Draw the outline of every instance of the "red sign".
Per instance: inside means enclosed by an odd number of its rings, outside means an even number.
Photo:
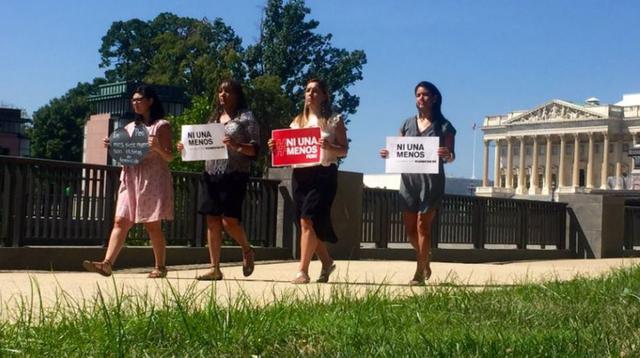
[[[275,144],[275,147],[272,153],[272,164],[274,167],[283,166],[288,166],[298,164],[318,164],[321,160],[320,154],[321,152],[319,143],[321,136],[320,128],[316,127],[312,128],[272,130],[272,138]]]

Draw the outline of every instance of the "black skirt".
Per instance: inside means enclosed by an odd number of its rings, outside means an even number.
[[[302,218],[311,219],[317,236],[322,241],[334,243],[337,242],[337,237],[334,231],[331,220],[331,207],[337,191],[337,167],[335,164],[327,167],[321,166],[317,166],[293,169],[292,180],[293,196],[296,206],[296,211],[298,219]]]
[[[201,181],[201,193],[203,194],[199,196],[199,213],[205,215],[229,217],[233,218],[242,219],[242,206],[246,193],[249,177],[248,173],[235,172],[216,175],[212,175],[204,172]]]

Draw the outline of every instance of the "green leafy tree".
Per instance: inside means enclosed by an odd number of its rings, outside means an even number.
[[[265,75],[252,78],[245,87],[246,94],[248,99],[248,104],[260,126],[261,151],[259,153],[256,163],[254,175],[261,176],[270,163],[269,154],[266,143],[271,136],[272,129],[284,128],[288,126],[291,120],[291,114],[294,108],[294,104],[284,91],[279,77],[271,75]]]
[[[153,45],[151,41],[155,35],[155,31],[151,27],[149,23],[138,19],[134,19],[126,21],[117,21],[113,23],[110,28],[102,39],[102,44],[99,51],[101,58],[100,68],[107,68],[105,75],[106,79],[110,82],[131,80],[132,81],[141,81],[149,70],[153,52],[154,52]]]
[[[264,13],[259,42],[247,48],[246,59],[250,78],[268,75],[276,76],[281,80],[285,94],[290,97],[295,105],[294,110],[290,117],[301,109],[305,82],[312,77],[320,78],[326,81],[332,92],[335,110],[341,113],[354,114],[359,104],[359,97],[349,92],[349,87],[362,78],[362,69],[366,61],[366,55],[362,50],[349,51],[331,46],[332,34],[322,35],[314,32],[320,23],[315,20],[305,20],[310,11],[303,0],[268,0]]]
[[[180,128],[184,125],[204,124],[212,110],[210,97],[204,96],[196,96],[192,99],[191,106],[184,111],[180,116],[173,116],[169,119],[173,130],[173,142],[176,143],[181,140],[181,133]],[[200,172],[204,170],[204,162],[200,161],[191,161],[185,162],[181,160],[180,153],[176,153],[176,155],[170,164],[170,169],[177,171]]]
[[[82,160],[84,131],[84,125],[90,113],[90,107],[87,99],[88,95],[96,90],[98,85],[105,83],[105,79],[97,78],[91,83],[79,83],[60,98],[54,98],[46,105],[38,109],[33,116],[33,125],[29,132],[31,143],[31,153],[33,157],[58,160],[77,161]]]
[[[108,80],[115,81],[141,80],[149,83],[178,86],[185,88],[188,94],[195,96],[209,93],[215,84],[223,77],[244,78],[243,51],[241,40],[230,27],[218,18],[213,21],[178,16],[170,13],[162,13],[152,20],[147,22],[136,19],[114,22],[102,40],[100,51],[102,61],[100,67],[108,68],[105,73]]]

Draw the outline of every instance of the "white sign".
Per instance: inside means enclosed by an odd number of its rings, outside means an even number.
[[[216,160],[214,159],[228,159],[227,149],[223,141],[225,133],[223,124],[217,123],[200,125],[182,125],[181,140],[184,147],[181,153],[183,161]]]
[[[385,162],[385,173],[411,173],[434,174],[439,173],[439,158],[437,154],[437,150],[439,146],[439,137],[386,137],[386,148],[388,151],[388,156]]]

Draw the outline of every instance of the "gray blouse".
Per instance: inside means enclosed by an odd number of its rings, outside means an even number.
[[[237,143],[248,143],[254,146],[256,153],[258,152],[260,140],[259,135],[259,128],[258,124],[250,110],[245,110],[235,115],[236,116],[225,124],[225,134]],[[205,171],[212,175],[237,172],[246,173],[250,172],[252,162],[257,156],[248,156],[238,152],[228,147],[228,159],[214,160],[205,161]]]
[[[445,183],[444,162],[441,158],[439,165],[439,172],[436,174],[402,174],[401,177],[400,193],[403,210],[411,212],[424,214],[431,208],[437,208],[441,204],[445,189]],[[417,116],[412,116],[405,121],[400,129],[401,136],[436,136],[440,138],[440,147],[448,147],[453,156],[455,156],[455,137],[456,131],[449,121],[444,118],[435,122],[421,133],[417,124]]]

